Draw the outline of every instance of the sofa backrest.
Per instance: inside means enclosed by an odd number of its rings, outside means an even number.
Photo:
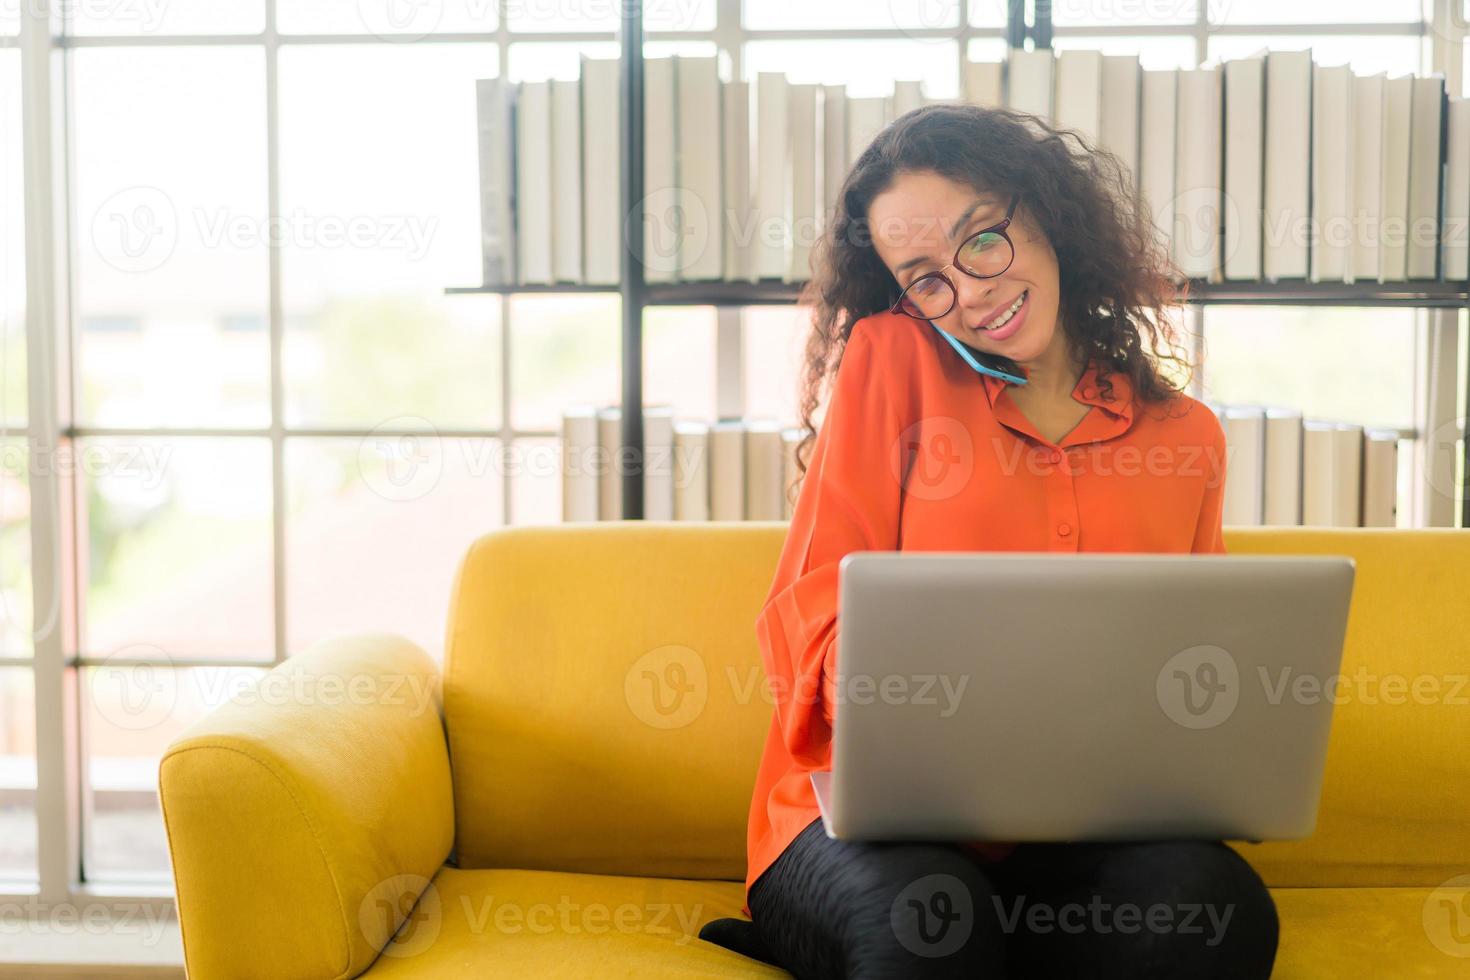
[[[745,869],[745,833],[752,787],[772,712],[753,624],[769,587],[787,526],[782,522],[607,522],[514,528],[493,532],[475,541],[456,573],[446,654],[445,709],[454,781],[457,855],[461,867],[507,867],[742,880]],[[1228,528],[1225,543],[1231,553],[1348,554],[1358,566],[1340,683],[1324,690],[1337,701],[1317,833],[1306,841],[1236,845],[1272,885],[1436,885],[1470,867],[1470,753],[1470,533],[1450,530]]]

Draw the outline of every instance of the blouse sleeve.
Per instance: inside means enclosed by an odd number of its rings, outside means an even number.
[[[830,738],[836,687],[838,564],[845,555],[860,550],[897,550],[901,494],[900,415],[894,395],[894,366],[875,357],[874,344],[861,319],[853,328],[837,370],[829,402],[795,506],[772,586],[756,622],[756,631],[782,737],[794,760],[810,765],[821,764]]]
[[[1211,411],[1207,440],[1210,444],[1205,447],[1202,456],[1206,483],[1192,548],[1193,553],[1226,553],[1223,539],[1222,522],[1225,482],[1227,474],[1227,448],[1223,428]]]

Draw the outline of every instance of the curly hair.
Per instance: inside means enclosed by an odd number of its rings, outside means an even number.
[[[1059,321],[1074,359],[1100,361],[1099,383],[1105,398],[1111,397],[1110,371],[1125,371],[1139,400],[1165,402],[1183,390],[1193,369],[1165,312],[1182,307],[1188,283],[1172,263],[1146,202],[1133,188],[1131,171],[1113,154],[1094,145],[1072,130],[1059,130],[1024,112],[965,104],[933,104],[911,110],[883,129],[860,155],[843,182],[832,215],[812,253],[813,274],[799,300],[813,308],[812,327],[806,343],[798,406],[803,436],[797,447],[798,474],[788,494],[802,481],[816,430],[812,419],[858,319],[890,309],[899,292],[897,282],[873,247],[868,215],[871,204],[901,173],[928,171],[1006,199],[1015,192],[1056,253],[1059,276]],[[975,350],[979,362],[1013,374],[1019,369],[1008,357]],[[1163,360],[1181,368],[1180,384],[1172,384],[1160,371]]]

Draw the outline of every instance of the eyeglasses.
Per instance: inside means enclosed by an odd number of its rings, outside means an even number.
[[[1012,199],[1003,220],[972,235],[959,246],[950,266],[974,278],[992,278],[1005,272],[1014,260],[1014,248],[1006,230],[1011,223],[1021,195],[1017,193]],[[918,277],[905,288],[889,310],[923,320],[937,319],[946,315],[953,309],[957,298],[957,289],[942,269]]]

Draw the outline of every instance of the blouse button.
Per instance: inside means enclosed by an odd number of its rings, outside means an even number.
[[[1061,461],[1062,457],[1061,451],[1053,450],[1050,455],[1050,461],[1053,463],[1057,463]]]
[[[1057,528],[1057,532],[1060,536],[1065,537],[1071,533],[1071,526],[1067,523],[1060,523]]]

